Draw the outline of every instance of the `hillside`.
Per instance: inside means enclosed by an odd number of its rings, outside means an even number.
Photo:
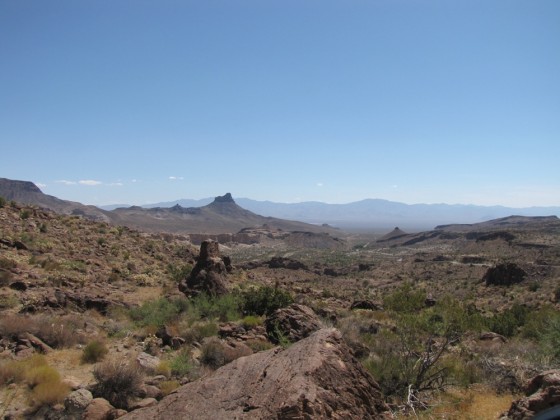
[[[326,233],[341,234],[337,230],[327,227],[269,217],[260,216],[237,205],[229,192],[223,196],[216,197],[212,203],[202,207],[183,208],[178,204],[170,208],[158,207],[145,209],[141,207],[118,208],[110,212],[112,220],[117,223],[153,232],[162,231],[180,234],[198,233],[211,234],[236,233],[246,228],[256,228],[265,225],[272,229],[278,229],[288,232],[298,231],[318,233]]]
[[[441,385],[416,397],[453,418],[494,418],[507,408],[523,382],[534,373],[559,366],[558,344],[549,332],[560,320],[558,308],[560,301],[560,222],[554,218],[511,218],[486,222],[456,231],[442,229],[409,235],[398,229],[384,241],[343,250],[255,246],[218,247],[203,256],[182,236],[148,233],[14,203],[5,203],[0,210],[0,399],[5,402],[4,411],[14,418],[53,418],[54,413],[91,409],[105,397],[107,410],[128,411],[137,418],[167,409],[167,403],[192,390],[207,389],[210,382],[219,385],[221,401],[235,400],[237,404],[218,407],[223,412],[234,410],[244,413],[260,409],[245,402],[260,395],[260,388],[240,386],[236,379],[267,372],[266,389],[272,396],[284,391],[299,411],[300,381],[289,381],[278,390],[276,377],[286,377],[287,356],[299,359],[298,366],[310,366],[312,372],[301,379],[313,381],[304,389],[330,389],[344,377],[343,396],[348,400],[375,390],[375,403],[381,408],[387,402],[395,412],[406,409],[407,375],[415,376],[421,352],[436,351],[443,359],[434,366],[453,367],[442,371]],[[184,296],[178,287],[186,280],[200,277],[223,281],[228,292],[220,297]],[[36,393],[30,363],[46,363],[62,376],[64,387],[53,373],[52,395]],[[125,374],[115,366],[132,366],[136,385],[121,386],[115,395],[99,385]],[[317,332],[319,336],[329,335],[328,346],[298,333],[298,329],[325,327],[325,323],[341,331]],[[200,417],[206,394],[189,408],[178,403],[176,416]],[[218,199],[216,205],[226,213],[238,211],[227,196]],[[74,393],[90,395],[81,408],[72,408]],[[287,306],[292,300],[301,304],[279,310],[284,320],[266,305]],[[324,400],[335,406],[341,398],[338,391]],[[15,368],[26,370],[26,376],[12,376]],[[487,404],[486,414],[480,415],[480,404]],[[328,394],[309,392],[305,398]],[[93,350],[105,349],[99,356]]]
[[[0,178],[0,196],[9,201],[15,201],[19,203],[39,206],[39,207],[52,210],[60,214],[84,216],[90,219],[109,222],[111,219],[110,215],[105,211],[94,206],[86,205],[80,203],[60,199],[50,195],[44,194],[34,183],[27,181],[12,180],[4,178]]]

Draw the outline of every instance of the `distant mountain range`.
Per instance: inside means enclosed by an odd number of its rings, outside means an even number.
[[[235,233],[242,229],[266,224],[273,228],[287,231],[334,232],[330,227],[321,226],[325,224],[345,230],[364,230],[386,232],[396,226],[410,232],[433,229],[436,225],[475,223],[514,215],[525,216],[560,216],[560,207],[542,207],[514,208],[499,206],[456,205],[442,204],[407,204],[379,199],[369,199],[346,204],[329,204],[320,202],[280,203],[239,198],[234,201],[229,193],[222,197],[224,202],[211,198],[197,200],[187,199],[157,203],[140,207],[124,205],[97,207],[64,200],[45,194],[33,183],[0,178],[0,195],[7,199],[49,208],[60,213],[82,215],[93,219],[116,223],[150,231],[161,231],[177,233]]]
[[[179,234],[235,234],[245,229],[258,228],[271,232],[305,232],[313,234],[339,234],[340,232],[328,226],[319,226],[297,221],[284,220],[279,218],[261,216],[243,208],[236,204],[230,193],[217,197],[210,203],[204,206],[186,208],[177,204],[171,207],[157,207],[145,208],[137,206],[116,209],[109,211],[92,206],[88,206],[75,202],[63,200],[45,194],[33,183],[26,181],[20,181],[0,178],[0,195],[6,199],[50,209],[58,213],[83,216],[95,220],[108,222],[150,232],[165,232]]]
[[[346,204],[330,204],[319,202],[279,203],[268,201],[258,201],[246,198],[239,198],[235,201],[243,208],[260,215],[304,222],[314,224],[326,224],[346,230],[362,230],[385,231],[396,226],[411,231],[431,229],[438,225],[461,223],[477,223],[485,221],[514,215],[527,216],[548,216],[555,215],[560,216],[560,207],[541,207],[515,208],[500,206],[491,206],[436,204],[407,204],[379,199],[367,199]],[[163,208],[178,205],[185,207],[194,207],[203,206],[212,202],[211,197],[199,200],[185,199],[146,205],[145,208],[159,207]],[[103,209],[112,209],[116,206],[108,206]]]

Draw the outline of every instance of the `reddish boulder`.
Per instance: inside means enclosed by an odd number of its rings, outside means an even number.
[[[389,410],[383,399],[377,383],[352,355],[337,329],[323,329],[283,350],[276,348],[240,358],[197,381],[186,384],[160,401],[157,405],[128,413],[123,419],[187,418],[206,419],[315,419],[380,419],[391,418]]]
[[[560,370],[551,370],[542,373],[531,379],[525,389],[526,397],[520,399],[513,402],[508,412],[501,417],[501,420],[526,420],[536,418],[535,415],[542,414],[548,410],[555,410],[555,413],[548,416],[543,415],[543,419],[551,419],[560,417]]]
[[[266,319],[265,324],[266,329],[269,339],[278,344],[283,337],[291,342],[295,342],[307,337],[314,332],[322,328],[322,322],[310,307],[298,304],[292,304],[287,307],[278,309],[271,316]]]

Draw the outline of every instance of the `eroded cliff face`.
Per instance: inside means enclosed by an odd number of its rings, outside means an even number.
[[[389,418],[388,408],[384,402],[378,385],[353,356],[338,330],[330,328],[320,330],[286,349],[277,348],[240,358],[204,378],[181,387],[178,391],[166,397],[155,406],[131,412],[122,419],[196,418],[201,419],[320,419],[324,418],[335,419],[378,419]]]

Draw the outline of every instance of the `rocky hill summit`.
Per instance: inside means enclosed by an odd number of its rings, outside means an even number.
[[[50,195],[44,194],[34,183],[27,181],[23,181],[0,178],[0,196],[9,201],[14,201],[19,203],[38,206],[42,208],[51,210],[61,214],[72,215],[77,215],[87,217],[88,219],[107,222],[112,221],[109,213],[94,206],[84,205],[78,202],[66,201]]]

